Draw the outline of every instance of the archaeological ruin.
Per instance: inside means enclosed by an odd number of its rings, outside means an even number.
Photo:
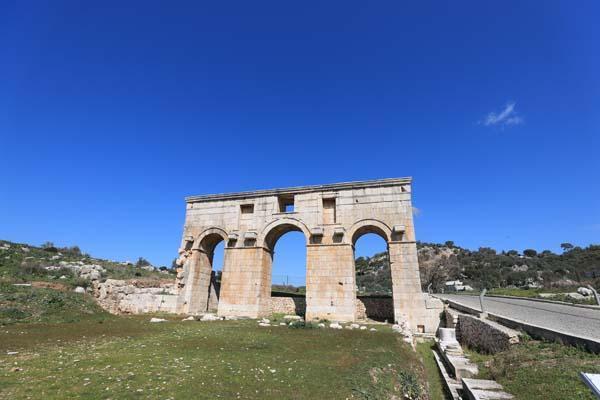
[[[274,247],[280,237],[290,231],[302,232],[306,243],[306,320],[325,319],[332,321],[355,321],[357,317],[354,245],[361,235],[374,232],[387,242],[392,279],[393,317],[395,321],[405,321],[414,332],[434,332],[438,324],[440,308],[437,301],[422,293],[417,256],[411,199],[411,177],[377,180],[187,197],[184,231],[179,251],[177,285],[178,292],[176,312],[186,314],[199,314],[212,311],[221,316],[263,317],[271,313],[271,279]],[[222,275],[219,288],[215,284],[212,262],[215,246],[221,242],[225,242]]]

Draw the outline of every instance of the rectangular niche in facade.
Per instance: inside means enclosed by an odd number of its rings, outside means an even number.
[[[250,214],[254,213],[254,204],[243,204],[240,206],[241,214]]]
[[[323,224],[336,224],[336,198],[323,198]]]
[[[279,208],[279,212],[284,213],[294,212],[295,211],[294,206],[294,196],[292,195],[280,195],[278,198]]]

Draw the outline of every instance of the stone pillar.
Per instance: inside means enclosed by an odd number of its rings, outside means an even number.
[[[356,290],[354,266],[354,253],[351,245],[343,244],[322,245],[318,244],[309,244],[307,248],[306,256],[307,260],[306,295],[306,321],[316,318],[337,321],[355,321],[356,301]]]
[[[217,284],[216,279],[216,272],[212,270],[211,275],[211,279],[209,291],[207,311],[211,313],[216,313],[218,310],[219,293],[220,289],[220,284]]]
[[[182,293],[180,293],[178,301],[178,310],[187,314],[198,314],[207,311],[208,296],[212,269],[211,261],[207,254],[201,250],[193,249],[190,257],[184,264],[185,283]]]
[[[255,318],[269,315],[269,306],[271,291],[271,272],[272,256],[269,251],[261,247],[241,247],[239,248],[226,248],[225,253],[218,308],[218,316],[243,316]]]
[[[406,319],[411,329],[417,333],[417,325],[426,325],[426,313],[425,300],[421,288],[421,284],[418,264],[416,242],[390,242],[388,246],[393,288],[394,317],[396,322]]]

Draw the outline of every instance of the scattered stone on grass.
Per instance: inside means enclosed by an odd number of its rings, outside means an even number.
[[[200,321],[216,321],[221,320],[221,318],[213,314],[205,314],[201,317]]]

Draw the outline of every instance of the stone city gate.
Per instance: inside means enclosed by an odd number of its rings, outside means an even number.
[[[356,293],[354,255],[354,246],[359,237],[367,233],[376,233],[387,242],[392,277],[394,317],[396,321],[407,321],[412,330],[435,331],[435,322],[426,307],[426,297],[421,290],[411,203],[411,177],[378,180],[188,197],[183,239],[180,249],[178,281],[179,293],[176,311],[188,314],[217,311],[219,316],[235,316],[260,317],[268,315],[271,297],[271,270],[275,244],[282,235],[290,231],[301,231],[306,240],[306,319],[324,319],[340,321],[354,321],[356,317]],[[222,277],[218,301],[213,283],[212,262],[215,247],[221,241],[225,242]]]

